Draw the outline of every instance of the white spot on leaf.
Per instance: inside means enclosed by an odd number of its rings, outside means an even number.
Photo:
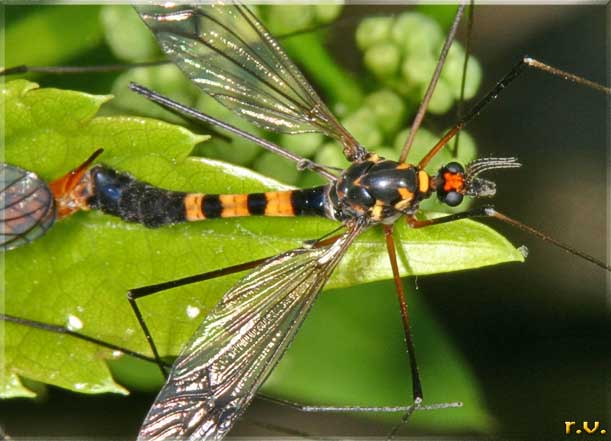
[[[200,308],[199,308],[195,306],[188,305],[186,308],[186,315],[191,319],[198,317],[201,312]]]
[[[77,331],[82,329],[83,327],[83,322],[77,316],[70,314],[69,314],[67,319],[67,323],[66,327],[70,330],[73,331]]]

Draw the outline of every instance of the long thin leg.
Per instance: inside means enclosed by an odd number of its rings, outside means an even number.
[[[123,353],[142,360],[154,363],[158,362],[155,359],[123,347],[71,330],[63,326],[50,324],[33,320],[26,319],[3,313],[0,313],[0,320],[20,325],[55,333],[67,335],[85,341],[89,342],[114,351],[119,351]],[[164,367],[170,367],[162,361],[161,362]]]
[[[61,74],[73,74],[96,73],[102,73],[117,72],[134,68],[149,67],[167,64],[171,64],[172,60],[161,60],[157,61],[130,63],[128,64],[124,63],[90,66],[35,66],[21,65],[0,69],[0,76],[6,76],[19,74],[32,73]]]
[[[421,382],[416,360],[409,316],[402,281],[398,269],[396,253],[393,237],[393,229],[392,225],[385,225],[384,229],[386,244],[391,265],[398,299],[400,308],[404,331],[410,361],[410,365],[412,376],[412,389],[414,401],[422,401],[423,396]]]
[[[135,92],[156,103],[163,107],[191,118],[211,124],[233,134],[237,135],[258,145],[280,156],[295,162],[300,170],[309,169],[317,173],[332,182],[336,181],[338,177],[329,172],[326,168],[287,150],[271,142],[258,137],[194,109],[176,102],[145,87],[134,83],[130,83],[130,89]]]
[[[393,273],[394,280],[402,318],[405,337],[410,363],[412,381],[413,403],[408,406],[389,408],[385,411],[400,411],[404,412],[400,422],[396,424],[388,435],[386,439],[392,439],[398,431],[408,420],[415,411],[420,410],[429,410],[453,407],[460,407],[463,403],[442,403],[429,406],[422,405],[423,397],[422,387],[416,359],[410,321],[402,281],[398,269],[396,253],[393,236],[393,225],[384,225],[385,239]]]
[[[456,119],[459,120],[462,118],[464,111],[464,99],[466,83],[466,75],[471,52],[471,43],[474,20],[474,0],[470,0],[468,12],[466,37],[465,42],[465,53],[463,63],[461,83],[460,94],[456,112]],[[460,132],[455,137],[453,152],[452,151],[454,157],[458,157],[458,153]]]
[[[462,407],[462,402],[439,403],[428,405],[421,405],[415,408],[413,404],[408,406],[328,406],[304,404],[287,400],[272,397],[262,394],[257,394],[258,397],[267,401],[295,409],[302,412],[311,413],[319,412],[324,413],[359,412],[376,412],[395,413],[399,412],[404,413],[411,410],[436,410],[450,408]]]
[[[404,162],[414,141],[416,134],[426,114],[430,100],[433,94],[438,81],[448,53],[453,42],[462,16],[466,6],[463,2],[458,8],[452,25],[449,31],[443,46],[434,72],[413,122],[407,139],[399,157],[399,162]]]
[[[490,91],[478,102],[475,105],[468,114],[461,119],[454,127],[450,129],[419,163],[419,168],[424,168],[430,161],[456,134],[476,117],[480,114],[483,109],[491,102],[497,99],[501,92],[527,68],[532,68],[540,70],[569,81],[574,82],[606,94],[611,94],[611,88],[599,84],[578,76],[553,67],[532,58],[525,56],[496,84],[494,88]]]
[[[482,217],[494,218],[504,222],[554,245],[564,250],[604,269],[611,272],[611,266],[596,258],[555,239],[549,235],[514,219],[499,212],[493,206],[487,205],[463,212],[437,218],[425,220],[419,220],[413,217],[406,217],[408,224],[413,228],[419,228],[451,222],[463,219]]]
[[[154,356],[155,361],[159,367],[164,377],[167,375],[166,366],[162,361],[153,339],[152,335],[140,309],[137,303],[137,299],[170,289],[216,278],[252,269],[270,258],[270,257],[264,258],[196,275],[157,284],[140,287],[129,290],[127,294],[127,299],[142,330]]]
[[[423,399],[423,395],[421,382],[415,354],[415,348],[411,331],[411,327],[403,285],[398,269],[396,253],[393,236],[393,225],[385,225],[384,230],[387,249],[392,269],[403,325],[410,365],[412,382],[413,404],[407,407],[401,420],[392,430],[388,435],[389,439],[393,438],[399,429],[409,418],[415,410],[421,407]]]

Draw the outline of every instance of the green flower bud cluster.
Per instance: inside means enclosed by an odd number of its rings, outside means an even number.
[[[365,19],[356,30],[356,43],[363,52],[364,65],[384,84],[417,104],[424,94],[435,69],[444,40],[444,33],[439,24],[431,18],[416,12],[406,12],[396,17],[377,17]],[[428,109],[431,113],[440,114],[446,113],[460,97],[465,51],[458,42],[454,42],[448,54],[447,59]],[[469,56],[464,95],[465,99],[473,98],[481,81],[481,68],[475,57]]]

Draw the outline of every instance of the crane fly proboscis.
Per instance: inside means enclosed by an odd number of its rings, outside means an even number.
[[[504,163],[507,165],[509,163]],[[291,260],[293,259],[288,259]],[[294,258],[296,258],[295,256]],[[355,228],[356,228],[356,227],[355,226]],[[317,250],[317,252],[318,252],[318,251]]]

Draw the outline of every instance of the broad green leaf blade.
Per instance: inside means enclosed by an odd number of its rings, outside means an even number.
[[[58,222],[48,234],[29,245],[6,254],[6,284],[0,300],[10,314],[54,324],[69,325],[83,333],[143,353],[149,351],[125,298],[125,293],[131,288],[174,279],[275,254],[300,245],[302,241],[320,237],[337,227],[337,223],[319,219],[281,219],[263,218],[223,219],[151,230],[98,213],[89,211]],[[6,84],[0,95],[6,114],[5,154],[7,162],[35,171],[46,180],[56,178],[80,163],[100,146],[105,148],[101,161],[156,185],[178,190],[238,193],[287,188],[276,182],[245,169],[219,162],[188,156],[195,144],[206,139],[182,128],[150,119],[129,117],[95,117],[97,109],[110,98],[52,89],[38,89],[31,83],[16,81]],[[93,345],[41,331],[6,324],[6,361],[4,378],[13,382],[14,374],[81,392],[123,391],[108,373],[105,361],[112,354]],[[507,241],[489,228],[474,222],[457,222],[419,230],[406,229],[401,222],[397,227],[402,274],[429,274],[473,268],[509,261],[521,261],[522,257]],[[140,303],[162,355],[175,355],[209,309],[239,275],[174,290],[145,299]],[[343,287],[390,278],[391,274],[381,232],[373,228],[355,243],[327,287]]]

